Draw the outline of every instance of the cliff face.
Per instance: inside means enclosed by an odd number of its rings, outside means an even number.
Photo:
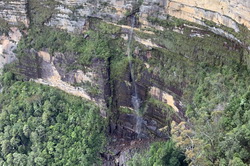
[[[164,0],[154,1],[153,3],[157,4],[158,8],[153,6],[152,2],[145,0],[142,7],[147,10],[142,10],[149,14],[154,14],[154,12],[159,12],[159,5],[164,11],[160,14],[168,14],[172,16],[200,24],[204,25],[204,19],[207,20],[215,22],[213,23],[221,24],[234,29],[237,33],[239,30],[237,24],[242,24],[249,28],[250,28],[250,21],[249,17],[250,9],[250,2],[242,0],[210,0],[212,1],[204,0],[194,0],[190,1],[186,0]],[[149,6],[146,9],[145,6]]]
[[[28,17],[28,12],[27,8],[28,2],[27,0],[4,0],[0,2],[0,18],[5,20],[9,22],[12,25],[19,25],[17,24],[22,23],[26,26],[28,26],[29,22]]]
[[[51,15],[42,15],[43,8],[39,8],[39,3],[47,7],[52,1],[47,0],[42,2],[34,0],[32,3],[26,0],[16,1],[8,0],[0,1],[0,18],[8,22],[10,27],[10,33],[1,35],[0,42],[0,68],[16,59],[14,51],[22,35],[25,31],[21,32],[16,28],[12,28],[22,23],[29,26],[29,19],[40,19],[39,11],[46,21],[39,21],[43,24],[72,32],[81,32],[91,27],[91,18],[99,18],[111,25],[121,28],[123,33],[120,37],[126,41],[128,38],[127,33],[131,30],[131,26],[125,26],[131,24],[130,15],[137,15],[136,24],[137,28],[133,29],[138,33],[133,39],[147,49],[166,49],[184,56],[189,59],[194,55],[206,54],[205,49],[199,51],[199,48],[188,55],[188,51],[192,48],[197,46],[190,45],[190,48],[180,48],[189,44],[184,44],[173,42],[169,36],[162,38],[162,34],[157,34],[152,31],[140,30],[145,27],[159,30],[162,33],[168,31],[169,27],[155,25],[150,21],[149,17],[159,19],[164,21],[168,19],[169,15],[189,21],[204,25],[207,20],[233,28],[236,33],[240,30],[237,24],[242,24],[250,28],[248,15],[250,14],[250,3],[243,0],[226,0],[222,1],[216,0],[189,1],[185,0],[146,0],[142,1],[124,0],[106,0],[104,1],[92,0],[54,0]],[[88,78],[82,70],[66,71],[66,66],[75,63],[74,54],[64,54],[59,52],[52,55],[48,54],[46,50],[28,50],[27,53],[34,55],[33,60],[37,65],[33,71],[37,74],[30,72],[32,67],[26,62],[31,60],[28,58],[23,60],[24,65],[20,65],[20,69],[31,78],[36,79],[37,82],[57,87],[65,91],[90,100],[94,100],[100,105],[104,105],[111,92],[107,92],[109,84],[108,82],[110,69],[102,62],[94,62],[95,65],[90,67],[95,76]],[[148,64],[152,56],[150,51],[141,53],[138,49],[136,54],[144,57],[143,62],[147,70],[153,70],[153,73],[143,71],[143,76],[148,79],[142,79],[138,81],[139,93],[143,100],[150,96],[170,106],[183,117],[181,102],[181,88],[176,86],[169,86],[159,73],[156,72],[161,69],[155,68]],[[113,95],[116,103],[116,107],[129,112],[132,107],[131,98],[132,90],[130,81],[129,70],[124,73],[124,82],[115,82],[113,85],[117,94]],[[205,30],[197,27],[178,27],[175,25],[172,30],[180,35],[184,35],[185,28],[191,30],[187,37],[197,37],[201,38],[210,36]],[[71,86],[74,84],[79,84],[78,77],[87,78],[79,81],[81,82],[87,82],[98,87],[102,90],[98,97],[94,99],[81,88]],[[148,123],[152,123],[149,128],[157,135],[163,134],[158,129],[162,128],[167,124],[159,122],[159,124],[151,122],[165,115],[158,112],[152,120],[152,114],[157,113],[150,108],[148,114]],[[126,123],[127,127],[122,123],[115,127],[115,129],[111,127],[110,132],[123,133],[125,127],[128,133],[133,133],[134,120]],[[225,49],[232,49],[237,50],[238,45],[232,46],[226,42],[220,42]],[[119,116],[122,122],[127,121],[128,117],[127,114]],[[223,34],[229,38],[238,40],[221,30],[219,34]],[[213,54],[215,63],[220,55],[216,55],[219,50]],[[106,71],[100,74],[100,70]],[[181,121],[177,117],[175,121]],[[31,22],[36,23],[34,20],[30,20]],[[207,57],[203,57],[206,62]],[[72,57],[68,60],[66,57]],[[174,73],[174,79],[177,73]],[[105,110],[102,115],[105,116]],[[190,40],[185,38],[182,40]],[[179,84],[184,84],[184,81]],[[183,75],[183,73],[178,74]]]
[[[118,21],[125,17],[133,9],[133,5],[141,3],[136,7],[140,8],[141,23],[147,24],[147,16],[157,15],[163,18],[169,15],[200,24],[204,24],[204,20],[208,20],[218,24],[221,24],[234,29],[237,33],[239,30],[237,23],[242,24],[248,28],[250,28],[250,20],[249,16],[250,10],[250,2],[243,0],[210,0],[212,1],[204,0],[195,0],[191,1],[185,0],[153,0],[155,1],[145,0],[141,2],[122,0],[109,0],[103,1],[77,0],[55,0],[59,3],[56,8],[57,12],[47,24],[53,26],[71,31],[78,29],[82,29],[86,22],[87,17],[99,17],[109,21]],[[17,25],[19,23],[24,23],[27,27],[29,23],[28,16],[28,0],[13,1],[5,0],[0,2],[0,17],[13,25]]]
[[[123,1],[125,0],[119,1],[110,0],[102,1],[80,0],[56,0],[60,3],[59,4],[56,8],[58,11],[47,24],[47,25],[52,26],[54,26],[58,28],[65,29],[71,32],[78,32],[84,29],[84,28],[87,24],[88,17],[96,17],[105,19],[107,21],[111,21],[116,22],[120,20],[125,17],[125,12],[132,9],[132,5],[135,2],[131,1]]]
[[[20,44],[24,55],[18,58],[18,71],[29,79],[42,84],[56,87],[70,94],[94,101],[101,107],[102,116],[110,118],[108,129],[113,141],[108,149],[111,154],[103,154],[108,163],[120,165],[125,163],[126,150],[134,148],[134,144],[146,144],[156,138],[168,139],[171,128],[171,121],[178,123],[185,120],[184,110],[187,103],[192,103],[193,90],[198,87],[199,79],[205,77],[205,74],[211,72],[213,68],[230,67],[240,64],[246,65],[248,51],[242,41],[242,36],[238,39],[237,34],[242,34],[239,23],[250,29],[250,3],[243,0],[195,0],[191,1],[185,0],[95,0],[46,0],[42,1],[36,0],[23,0],[18,1],[8,0],[0,1],[0,18],[9,23],[9,33],[4,32],[0,37],[0,70],[6,63],[10,63],[16,59],[14,51],[22,37],[26,40]],[[140,140],[136,131],[138,115],[133,108],[133,99],[135,84],[138,88],[138,94],[141,104],[141,120],[142,130]],[[131,49],[136,79],[133,80],[127,56],[130,49]],[[17,27],[22,23],[29,26],[29,18],[31,23],[29,32]],[[230,33],[218,28],[216,24],[220,24],[233,29]],[[65,30],[63,35],[57,34],[58,30],[50,33],[51,27]],[[131,37],[133,46],[127,50],[130,34],[135,34]],[[81,34],[72,38],[66,31]],[[135,21],[135,28],[131,28],[133,17]],[[41,6],[41,2],[46,8],[45,13]],[[94,33],[83,33],[87,29]],[[87,68],[83,63],[89,61]],[[89,50],[85,50],[84,46],[89,46]],[[50,1],[54,4],[50,9]],[[65,51],[66,46],[72,48]],[[183,19],[181,23],[176,18]],[[215,35],[212,31],[223,36]],[[50,29],[42,33],[45,28]],[[46,13],[51,9],[50,14]],[[37,22],[42,23],[36,26]],[[24,46],[26,41],[28,46]],[[236,71],[233,67],[231,71]]]
[[[4,35],[0,36],[0,69],[3,68],[4,64],[10,63],[16,60],[15,54],[14,51],[16,48],[19,40],[21,39],[22,35],[18,28],[14,27],[13,27],[8,34],[9,35]]]
[[[115,22],[126,23],[126,19],[128,15],[136,11],[139,12],[139,24],[143,27],[149,27],[153,26],[151,22],[150,23],[148,17],[156,17],[166,21],[169,15],[178,18],[197,23],[202,25],[206,25],[206,21],[210,21],[217,24],[223,25],[232,29],[236,32],[240,31],[238,24],[241,24],[250,29],[250,2],[243,0],[210,0],[212,1],[204,0],[195,1],[181,0],[153,0],[155,1],[147,0],[142,1],[114,0],[98,1],[86,0],[56,0],[55,12],[45,23],[46,25],[66,30],[70,32],[81,32],[88,27],[88,21],[89,17],[94,17],[101,18],[109,22]],[[30,16],[28,16],[29,4],[28,0],[22,0],[18,1],[14,0],[4,0],[0,2],[0,19],[7,21],[10,27],[22,24],[28,26],[30,21],[29,20]],[[236,41],[241,42],[241,40],[230,34],[220,29],[211,29],[213,32],[221,34]],[[6,37],[5,35],[1,37],[2,50],[6,49]],[[2,51],[1,58],[8,57],[9,54],[4,55],[6,51]],[[1,64],[12,61],[2,59]],[[14,40],[14,43],[18,43],[18,40]],[[159,30],[163,30],[161,26]],[[13,58],[14,54],[11,55]]]
[[[178,18],[204,25],[205,20],[208,20],[218,24],[224,25],[230,28],[234,29],[235,32],[239,32],[239,28],[237,24],[242,24],[248,28],[250,28],[250,24],[249,15],[250,11],[249,6],[249,2],[242,0],[235,0],[231,1],[225,0],[224,1],[218,0],[207,1],[207,0],[198,1],[176,0],[177,1],[169,0],[157,0],[153,1],[145,0],[142,3],[134,1],[122,0],[117,1],[113,0],[102,1],[102,2],[97,1],[77,0],[79,1],[57,0],[61,3],[57,8],[59,12],[53,16],[51,20],[47,25],[55,26],[59,28],[66,29],[69,31],[80,30],[86,25],[86,20],[88,16],[102,18],[108,21],[116,22],[121,20],[125,17],[133,10],[133,6],[137,6],[140,11],[140,22],[145,25],[148,25],[147,17],[152,16],[156,16],[166,20],[167,15],[173,16]]]
[[[221,24],[234,29],[237,33],[239,31],[238,27],[236,23],[245,25],[246,27],[250,28],[250,20],[249,16],[250,10],[250,1],[240,0],[195,0],[191,1],[185,0],[170,0],[167,5],[165,9],[165,11],[169,14],[178,18],[181,18],[189,21],[198,23],[202,24],[203,20],[204,19],[212,21],[218,24]]]
[[[15,57],[15,53],[13,52],[16,48],[18,43],[22,36],[22,34],[18,28],[14,26],[17,26],[23,24],[27,27],[29,23],[27,12],[27,0],[18,0],[14,1],[4,0],[0,2],[0,24],[1,30],[10,31],[5,34],[0,32],[0,69],[2,69],[4,65],[4,64],[13,62],[16,58]]]

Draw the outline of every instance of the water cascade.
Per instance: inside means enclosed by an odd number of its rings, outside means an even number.
[[[133,37],[133,32],[135,24],[135,16],[131,16],[131,28],[129,32],[128,41],[127,50],[127,54],[129,62],[129,65],[131,77],[133,89],[132,100],[133,108],[137,115],[136,120],[136,128],[135,130],[139,137],[141,136],[142,120],[142,119],[139,114],[140,104],[140,99],[138,95],[137,86],[135,80],[135,75],[132,60],[131,48],[131,44]]]

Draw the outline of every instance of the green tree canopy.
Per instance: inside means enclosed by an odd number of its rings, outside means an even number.
[[[105,124],[104,120],[99,115],[99,109],[93,103],[85,101],[80,98],[69,95],[59,90],[49,87],[30,82],[16,82],[9,87],[5,87],[4,91],[0,96],[0,117],[1,121],[0,128],[0,161],[1,165],[18,165],[22,166],[31,165],[88,165],[99,164],[100,160],[98,153],[102,151],[105,140],[104,132]]]

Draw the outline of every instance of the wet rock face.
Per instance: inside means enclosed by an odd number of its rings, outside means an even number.
[[[182,117],[182,108],[177,104],[180,102],[177,98],[162,90],[162,88],[166,87],[165,85],[159,88],[152,86],[160,80],[154,80],[151,74],[146,72],[142,72],[142,78],[136,82],[138,90],[138,96],[140,100],[140,110],[140,115],[137,114],[133,107],[132,102],[132,96],[134,92],[129,75],[131,73],[128,71],[124,74],[123,81],[119,81],[115,82],[114,94],[113,103],[114,107],[112,112],[116,112],[117,116],[115,117],[113,122],[110,128],[110,133],[118,137],[125,138],[129,140],[137,140],[140,137],[140,139],[151,139],[157,137],[164,138],[168,138],[169,134],[167,130],[163,130],[161,129],[170,127],[169,123],[166,119],[171,116],[174,117],[175,115],[172,116],[170,112],[175,112]],[[169,111],[158,108],[148,101],[151,98],[157,100],[169,106]],[[141,132],[139,137],[136,131],[136,124],[138,116],[141,118],[142,128]],[[179,94],[174,91],[168,90],[173,94],[180,97]],[[177,123],[181,120],[179,118],[175,118]]]
[[[138,117],[137,113],[133,108],[132,101],[133,89],[129,70],[127,70],[121,80],[115,82],[112,97],[113,103],[112,112],[114,115],[110,121],[108,130],[111,141],[107,148],[107,152],[103,155],[103,161],[105,166],[126,165],[126,162],[132,157],[134,153],[149,147],[150,142],[169,139],[171,127],[171,122],[174,121],[178,124],[183,120],[184,112],[179,100],[182,95],[181,91],[175,88],[166,86],[161,79],[144,70],[137,73],[136,76],[136,83],[138,90],[138,95],[141,102],[140,113],[139,117],[141,120],[141,132],[139,135],[136,129]],[[148,51],[143,52],[137,51],[145,61],[148,58],[155,55]],[[156,101],[156,103],[151,102],[149,100]]]

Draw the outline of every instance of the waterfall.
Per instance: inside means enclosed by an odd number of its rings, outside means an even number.
[[[133,36],[133,32],[135,24],[135,16],[131,16],[131,28],[129,32],[128,40],[127,51],[127,56],[128,56],[130,72],[131,76],[132,84],[133,88],[132,101],[133,108],[136,113],[136,128],[135,130],[138,135],[139,138],[141,134],[142,120],[142,119],[139,114],[140,104],[140,99],[138,95],[137,86],[135,80],[135,75],[132,60],[131,48],[131,44]]]

